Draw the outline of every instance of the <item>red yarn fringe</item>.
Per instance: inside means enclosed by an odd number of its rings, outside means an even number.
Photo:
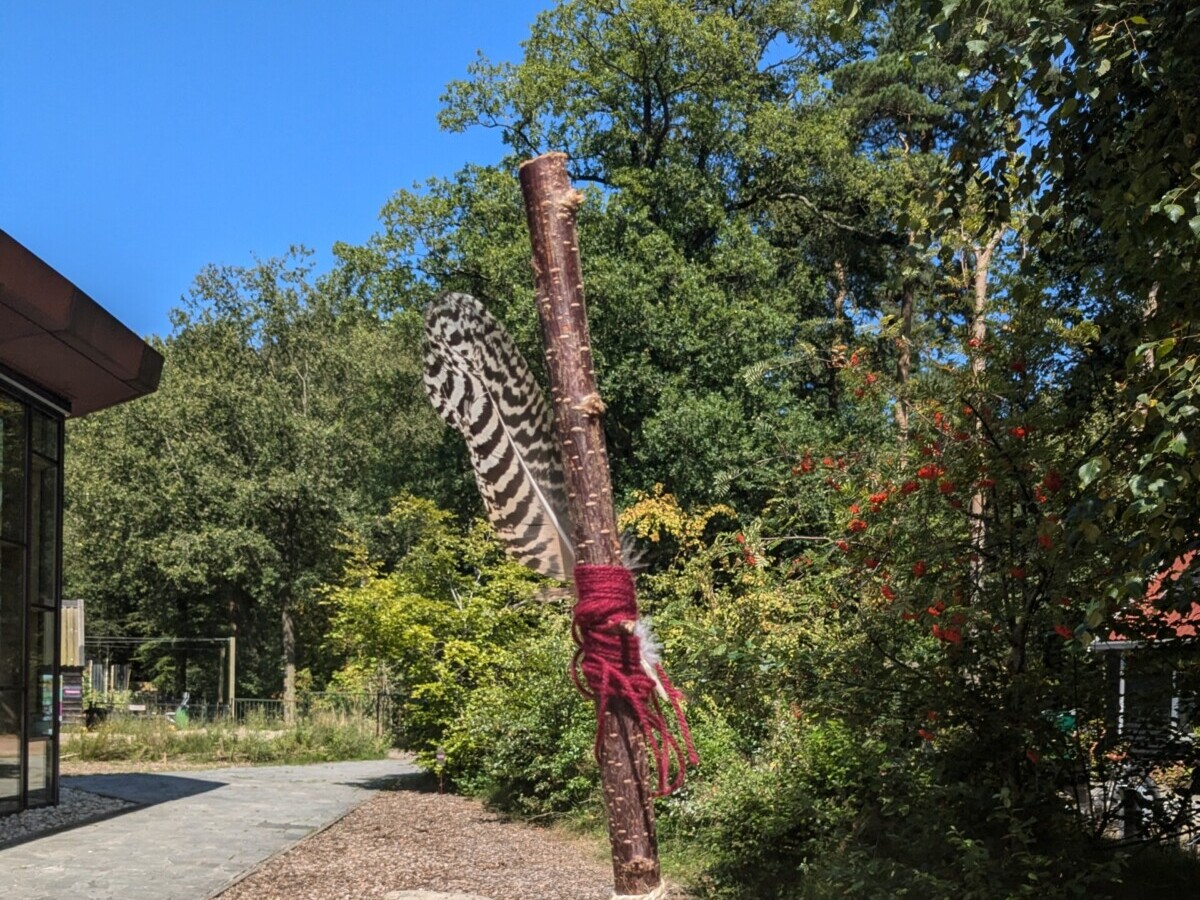
[[[698,759],[681,705],[682,693],[672,685],[660,663],[654,667],[674,714],[682,743],[672,734],[662,707],[655,682],[643,668],[640,641],[631,628],[639,619],[632,574],[623,566],[581,565],[575,566],[574,575],[578,598],[573,613],[573,633],[577,648],[571,670],[577,689],[595,702],[597,715],[596,755],[599,760],[603,736],[604,716],[612,699],[623,700],[632,708],[656,762],[658,784],[656,796],[665,796],[683,785],[686,763],[697,764]]]

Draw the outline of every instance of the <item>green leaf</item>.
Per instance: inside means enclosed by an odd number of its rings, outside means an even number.
[[[1098,64],[1096,72],[1097,76],[1102,76],[1111,69],[1111,61],[1107,58],[1102,58]]]
[[[1141,497],[1148,492],[1149,479],[1144,474],[1138,474],[1129,479],[1129,486],[1130,490],[1135,497]]]
[[[988,44],[986,40],[975,39],[966,42],[966,46],[969,52],[975,55],[981,55],[987,50]]]
[[[1106,457],[1096,457],[1081,465],[1078,471],[1081,488],[1086,489],[1097,478],[1109,470],[1110,464]]]
[[[1174,223],[1179,221],[1185,213],[1185,209],[1181,205],[1172,203],[1163,207],[1163,212],[1166,214],[1170,221]]]

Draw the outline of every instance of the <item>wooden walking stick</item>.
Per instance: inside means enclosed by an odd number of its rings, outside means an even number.
[[[678,697],[655,659],[649,666],[629,656],[639,654],[634,632],[638,619],[631,578],[621,566],[621,547],[615,520],[608,459],[601,419],[604,405],[597,391],[589,334],[575,220],[583,195],[569,184],[564,153],[549,153],[526,162],[519,169],[532,246],[532,263],[557,436],[562,456],[569,513],[577,561],[575,626],[586,689],[598,705],[597,753],[607,814],[617,897],[665,896],[660,876],[646,745],[647,737],[656,744],[660,792],[665,793],[667,768],[676,752],[682,775],[683,749],[673,741],[660,714],[652,730],[647,729],[648,705],[655,689],[679,711]],[[603,657],[606,651],[627,678],[631,673],[650,677],[655,684],[634,687],[631,693],[609,692]],[[696,761],[681,713],[679,721],[689,756]],[[628,582],[627,596],[615,600],[622,579]],[[586,594],[600,592],[598,609]]]
[[[595,701],[598,727],[595,750],[600,769],[613,855],[615,899],[656,900],[665,896],[657,855],[653,799],[681,785],[685,766],[696,757],[677,691],[662,668],[648,624],[639,619],[632,574],[622,565],[601,416],[604,406],[597,391],[591,355],[574,216],[583,195],[570,187],[563,153],[551,153],[523,164],[520,173],[532,243],[538,308],[552,395],[553,417],[538,384],[507,333],[475,298],[460,294],[443,294],[426,311],[425,383],[436,410],[464,436],[488,516],[510,554],[541,573],[574,583],[573,633],[578,649],[571,668],[578,687]],[[648,758],[652,753],[657,771],[657,789],[651,789]],[[674,714],[679,738],[672,733],[666,714]]]

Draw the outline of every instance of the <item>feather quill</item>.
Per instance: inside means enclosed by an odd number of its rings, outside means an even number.
[[[551,410],[531,370],[506,331],[473,296],[448,292],[431,303],[425,315],[426,344],[424,382],[435,410],[466,439],[476,479],[489,518],[510,555],[537,572],[565,581],[570,579],[575,562],[571,539],[562,466],[554,436]]]

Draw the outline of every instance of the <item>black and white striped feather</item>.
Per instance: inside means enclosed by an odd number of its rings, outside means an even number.
[[[570,580],[574,562],[561,461],[554,438],[552,413],[526,362],[504,329],[473,296],[450,292],[433,301],[425,315],[426,347],[424,381],[435,410],[466,439],[476,479],[490,520],[511,555],[534,570],[561,580]]]

